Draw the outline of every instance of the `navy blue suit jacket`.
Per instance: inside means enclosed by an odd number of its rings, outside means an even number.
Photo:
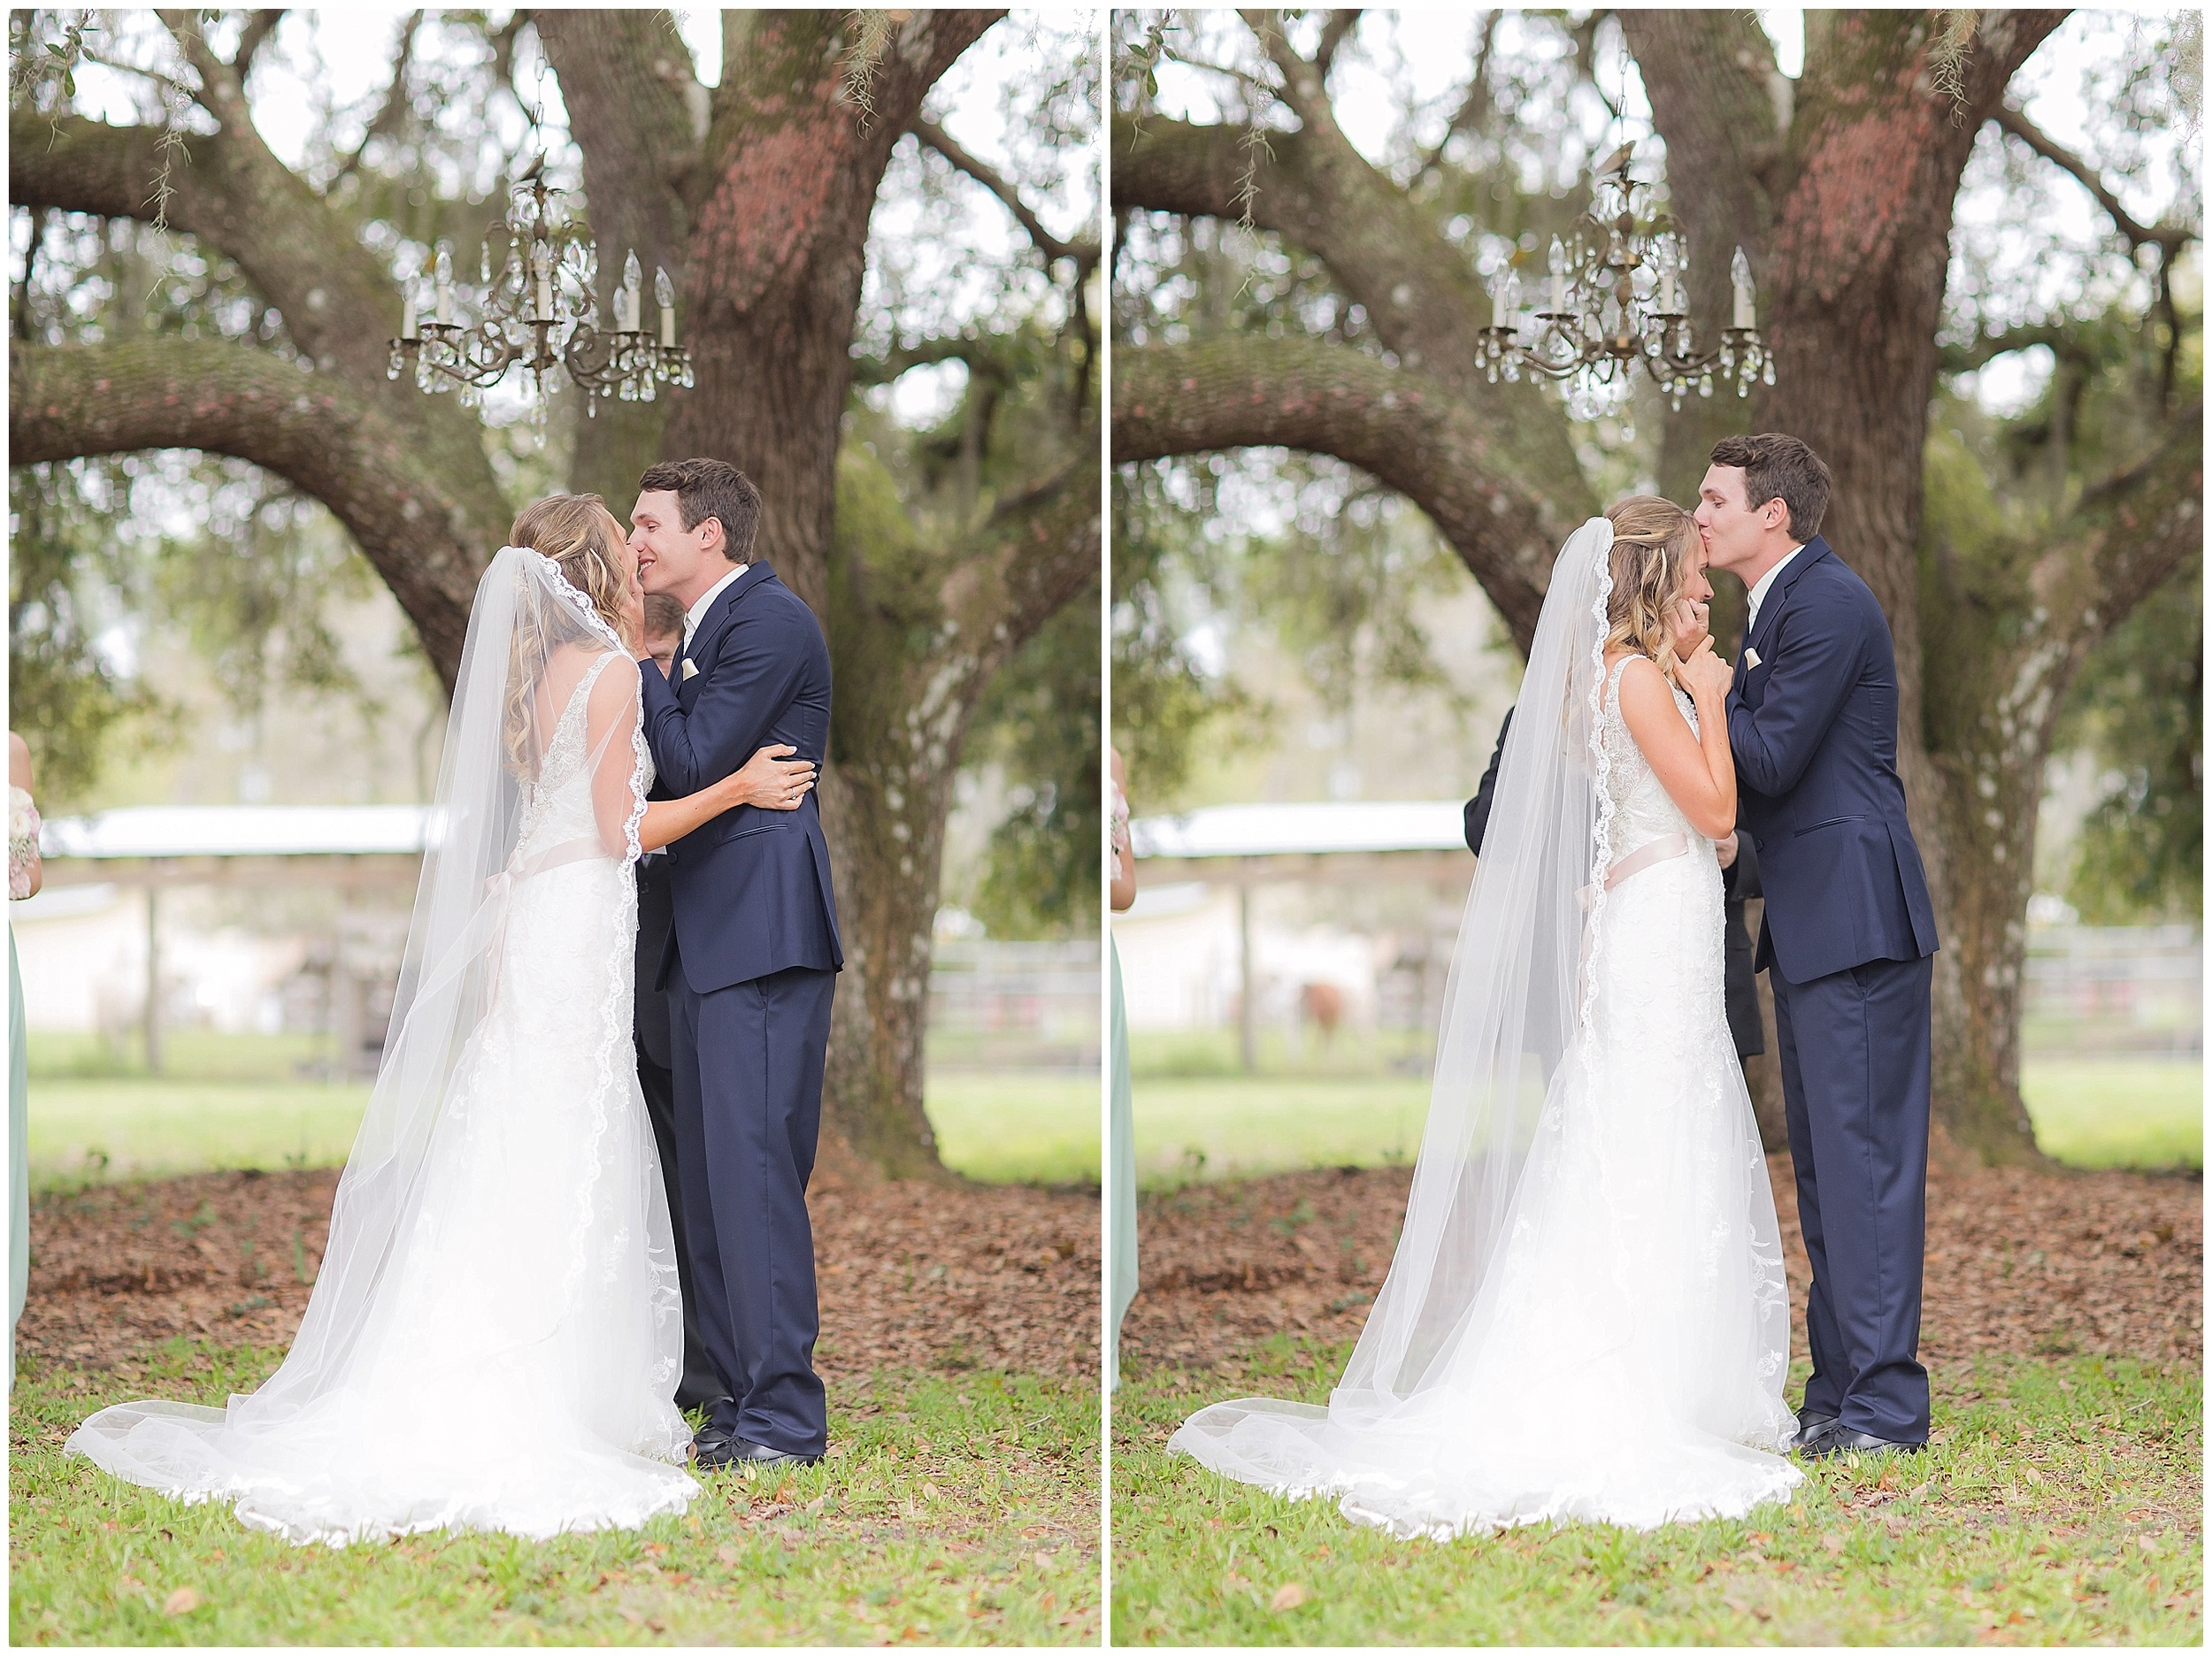
[[[736,771],[764,745],[787,743],[819,767],[826,755],[831,717],[831,670],[826,643],[813,612],[762,563],[715,600],[678,660],[673,684],[656,670],[641,672],[645,732],[657,772],[657,794],[687,796]],[[676,960],[691,990],[703,994],[795,967],[839,970],[842,964],[829,860],[814,793],[792,812],[741,805],[713,818],[668,847],[674,924],[657,978],[665,988]]]
[[[1739,789],[1739,825],[1753,838],[1766,903],[1755,966],[1798,985],[1876,960],[1919,960],[1939,947],[1935,921],[1896,763],[1897,686],[1893,640],[1885,617],[1870,589],[1816,535],[1780,573],[1763,601],[1726,705]]]

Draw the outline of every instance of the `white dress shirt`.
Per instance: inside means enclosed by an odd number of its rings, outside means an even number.
[[[683,640],[684,646],[687,650],[697,628],[718,597],[744,576],[751,566],[748,564],[735,565],[691,606],[686,615]]]
[[[1755,628],[1763,602],[1780,573],[1802,549],[1802,543],[1796,546],[1766,572],[1750,590],[1748,596],[1748,611],[1744,635],[1747,640]]]

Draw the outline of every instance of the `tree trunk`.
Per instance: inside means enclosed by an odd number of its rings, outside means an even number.
[[[686,265],[697,387],[676,405],[666,436],[667,450],[734,457],[763,491],[758,552],[822,618],[840,668],[832,753],[819,791],[840,901],[847,965],[836,1000],[826,1119],[863,1162],[895,1177],[936,1172],[939,1164],[922,1101],[926,998],[950,780],[969,714],[1021,620],[1024,638],[1044,618],[998,613],[985,594],[980,640],[911,625],[912,612],[879,608],[867,589],[864,557],[847,556],[848,591],[832,595],[838,443],[854,374],[850,354],[874,198],[891,150],[934,82],[1000,13],[975,11],[916,13],[902,22],[867,80],[867,111],[850,102],[842,83],[854,20],[847,12],[731,12],[725,71],[705,147],[710,180],[695,204]]]
[[[2008,543],[1970,561],[1938,543],[1925,559],[1925,723],[1946,847],[1954,877],[1947,945],[1956,951],[1962,1024],[1951,1071],[1964,1098],[2016,1103],[1946,1120],[1954,1136],[1989,1160],[2023,1160],[2037,1155],[2032,1128],[2018,1106],[2026,929],[2036,824],[2047,758],[2069,686],[2090,650],[2143,599],[2178,571],[2202,544],[2201,408],[2177,412],[2165,444],[2143,464],[2089,491],[2049,540]]]

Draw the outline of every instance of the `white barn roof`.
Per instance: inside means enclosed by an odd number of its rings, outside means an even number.
[[[1138,858],[1203,859],[1349,853],[1465,851],[1463,801],[1345,801],[1237,805],[1201,809],[1179,815],[1144,817],[1131,824],[1133,845]]]
[[[413,855],[422,851],[429,808],[419,805],[287,806],[152,807],[120,809],[92,816],[46,821],[41,833],[41,857],[101,859],[257,856]]]

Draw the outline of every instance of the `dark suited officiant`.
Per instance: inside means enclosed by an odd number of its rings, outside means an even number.
[[[1755,852],[1747,835],[1738,833],[1732,855],[1725,841],[1721,843],[1724,913],[1724,995],[1727,1017],[1740,1060],[1765,1052],[1763,1020],[1756,991],[1754,950],[1745,918],[1746,902],[1762,896]],[[1502,724],[1494,751],[1475,795],[1464,807],[1464,838],[1471,851],[1479,856],[1491,810],[1502,755],[1513,716],[1509,708]]]
[[[634,1038],[640,1083],[657,1144],[676,1246],[684,1323],[683,1361],[674,1400],[680,1411],[710,1407],[726,1396],[700,1338],[674,1139],[674,1093],[671,1016],[667,995],[657,985],[660,962],[674,923],[668,858],[659,850],[645,854],[637,862],[638,919],[634,975]],[[682,642],[686,611],[680,602],[667,594],[649,594],[644,598],[644,638],[649,654],[666,678]]]

